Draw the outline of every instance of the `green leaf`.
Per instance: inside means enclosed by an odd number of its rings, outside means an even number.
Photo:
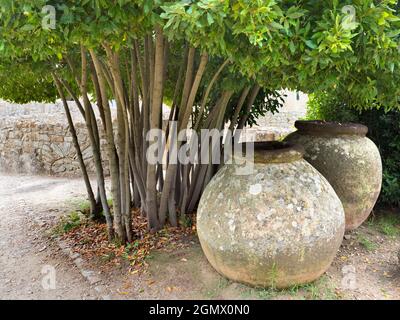
[[[207,20],[209,25],[212,25],[214,21],[214,20],[211,14],[209,13],[207,13]]]
[[[31,31],[35,29],[35,26],[30,24],[28,24],[24,25],[21,29],[21,31]]]
[[[393,30],[387,33],[386,36],[392,38],[398,36],[400,33],[400,29],[396,30]]]
[[[306,40],[305,43],[308,47],[312,49],[316,49],[318,47],[317,45],[314,41],[310,40]]]
[[[296,48],[292,40],[291,42],[290,40],[289,44],[289,48],[292,54],[294,54],[296,50]]]
[[[284,29],[284,27],[280,24],[274,21],[273,20],[270,24],[270,26],[276,29]]]
[[[292,19],[297,19],[305,15],[303,14],[305,13],[299,12],[295,12],[293,13],[287,15],[287,16]]]

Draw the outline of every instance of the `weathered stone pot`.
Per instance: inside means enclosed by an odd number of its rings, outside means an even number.
[[[227,164],[219,171],[206,188],[200,201],[197,213],[197,229],[202,248],[211,265],[221,274],[232,280],[259,287],[273,286],[281,288],[313,281],[326,271],[330,265],[341,243],[344,232],[344,213],[342,205],[334,190],[323,176],[303,159],[303,152],[301,148],[282,143],[272,142],[255,143],[254,171],[247,175],[237,175],[239,164]]]
[[[285,140],[294,143],[301,144],[305,149],[305,159],[327,178],[341,200],[345,211],[346,221],[346,230],[353,230],[362,224],[370,214],[380,193],[382,180],[382,167],[381,158],[378,149],[374,143],[366,137],[369,128],[360,124],[316,121],[297,121],[295,125],[298,131],[289,135]]]

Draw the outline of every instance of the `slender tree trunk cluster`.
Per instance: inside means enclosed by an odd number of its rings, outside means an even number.
[[[103,43],[101,48],[87,48],[81,45],[79,49],[79,59],[74,59],[69,56],[65,58],[69,74],[73,76],[74,84],[64,80],[62,74],[55,69],[53,73],[54,80],[64,107],[91,206],[91,214],[94,219],[103,213],[108,229],[109,238],[124,243],[132,241],[135,237],[132,231],[131,208],[140,208],[143,215],[147,217],[149,231],[157,231],[167,223],[177,228],[181,215],[194,212],[204,189],[219,167],[211,163],[207,164],[177,163],[157,164],[149,163],[146,158],[149,145],[147,134],[150,129],[163,129],[166,135],[166,142],[162,151],[162,157],[171,158],[170,150],[193,147],[198,149],[200,154],[202,144],[210,144],[211,150],[223,146],[223,139],[219,139],[218,145],[212,144],[208,138],[198,141],[189,135],[184,142],[176,141],[172,132],[191,128],[197,132],[202,129],[223,129],[226,121],[226,109],[234,94],[233,90],[222,90],[216,102],[210,104],[210,94],[214,91],[223,71],[229,64],[229,60],[222,62],[208,82],[205,78],[210,57],[206,52],[201,52],[187,45],[182,51],[180,67],[172,77],[168,74],[168,65],[171,46],[160,28],[156,27],[154,32],[139,39],[132,40],[129,48],[117,50],[107,43]],[[92,150],[98,188],[96,197],[92,189],[65,94],[73,98],[85,121]],[[258,85],[249,85],[242,88],[230,124],[231,131],[243,128],[248,115],[260,89]],[[163,106],[166,84],[171,78],[175,80],[172,102],[168,124],[163,121]],[[112,195],[107,195],[105,184],[105,171],[103,166],[104,160],[108,162]],[[103,155],[99,131],[105,131],[106,151]],[[116,114],[112,111],[111,100],[116,104]],[[107,199],[112,196],[112,209]],[[100,116],[101,122],[97,122],[96,113]]]

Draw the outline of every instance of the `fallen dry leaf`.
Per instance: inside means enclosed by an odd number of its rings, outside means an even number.
[[[149,280],[145,282],[150,286],[154,284],[156,282],[153,280]]]

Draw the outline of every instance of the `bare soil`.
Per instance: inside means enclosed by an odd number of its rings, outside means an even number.
[[[104,262],[98,257],[90,260],[92,267],[104,280],[104,284],[112,294],[113,299],[400,299],[400,269],[397,255],[400,249],[400,226],[391,218],[399,216],[400,212],[376,212],[375,216],[354,232],[346,235],[341,248],[328,272],[318,280],[313,283],[280,291],[272,289],[259,289],[232,282],[219,275],[208,263],[195,236],[187,239],[189,246],[170,252],[155,250],[146,258],[147,268],[142,272],[129,273],[129,262],[122,259],[114,266],[105,268]],[[61,216],[76,208],[77,202],[84,200],[85,190],[81,180],[42,177],[12,176],[0,175],[0,299],[99,299],[98,295],[69,260],[59,249],[48,232],[57,222]],[[53,265],[56,269],[57,286],[55,290],[45,290],[42,286],[42,270],[44,265]]]
[[[0,299],[98,299],[96,293],[85,280],[71,262],[65,258],[53,241],[48,238],[45,231],[59,219],[60,215],[64,213],[68,206],[64,200],[84,195],[84,186],[80,180],[75,180],[41,177],[0,175]],[[48,266],[55,268],[55,289],[48,290],[48,286],[42,284],[46,275],[50,275]]]
[[[329,270],[318,280],[313,283],[284,290],[264,289],[251,288],[247,286],[230,281],[219,275],[209,264],[203,254],[197,239],[193,239],[192,247],[174,253],[154,252],[148,260],[149,267],[145,275],[125,275],[114,279],[120,279],[118,291],[120,298],[139,299],[284,299],[289,300],[322,299],[330,300],[345,299],[355,300],[366,299],[400,299],[400,269],[397,254],[400,248],[400,236],[392,237],[383,235],[373,226],[365,225],[355,232],[347,235],[338,254]]]

